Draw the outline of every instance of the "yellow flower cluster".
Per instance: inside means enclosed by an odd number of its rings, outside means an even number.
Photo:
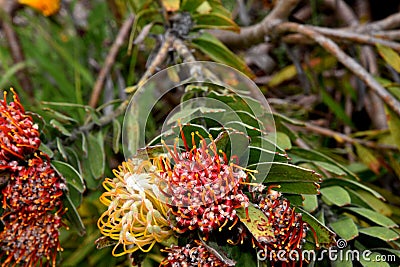
[[[118,241],[112,252],[114,256],[118,256],[140,250],[147,252],[151,250],[156,242],[166,244],[173,234],[173,232],[167,219],[168,207],[158,199],[158,188],[156,185],[157,178],[156,167],[149,161],[135,158],[122,164],[118,169],[114,171],[115,178],[112,179],[108,178],[102,183],[106,190],[99,200],[109,208],[104,212],[98,221],[98,227],[103,235]]]
[[[48,16],[56,14],[59,11],[60,7],[60,0],[19,0],[19,3],[25,5],[29,6],[41,12],[44,16]]]

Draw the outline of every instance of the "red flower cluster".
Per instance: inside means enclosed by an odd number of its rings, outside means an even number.
[[[14,92],[14,101],[7,105],[6,96],[6,92],[4,92],[4,100],[0,100],[0,162],[4,161],[8,161],[15,158],[18,159],[23,159],[25,155],[28,155],[37,150],[40,144],[39,134],[37,126],[33,122],[31,117],[26,115],[24,109],[19,100],[18,96]]]
[[[175,216],[176,222],[174,229],[179,233],[198,229],[208,238],[209,233],[216,229],[220,230],[225,226],[230,226],[230,230],[237,223],[238,219],[235,209],[248,206],[249,201],[247,197],[240,189],[241,183],[246,177],[246,173],[233,163],[229,164],[226,155],[221,151],[222,157],[217,152],[217,146],[210,135],[211,144],[207,146],[205,139],[197,133],[201,140],[201,144],[199,148],[196,147],[194,137],[195,133],[192,133],[192,149],[188,147],[185,137],[181,128],[181,134],[186,150],[182,152],[178,152],[176,144],[173,151],[166,146],[173,161],[172,165],[168,159],[162,159],[162,163],[160,175],[162,183],[161,190],[167,197],[169,201],[170,212]]]
[[[56,252],[62,250],[59,241],[59,232],[58,230],[63,224],[60,216],[56,214],[47,213],[34,219],[27,220],[25,216],[21,218],[15,218],[15,216],[10,216],[6,219],[7,225],[1,235],[2,250],[6,253],[7,257],[1,266],[14,266],[17,262],[24,266],[36,266],[40,261],[40,267],[44,256],[55,266]]]
[[[272,228],[272,235],[257,241],[253,239],[253,242],[267,255],[261,255],[266,259],[271,261],[271,265],[274,266],[278,265],[283,267],[296,266],[297,261],[293,260],[294,256],[299,256],[299,262],[302,263],[301,254],[302,246],[305,242],[306,235],[309,228],[307,223],[302,221],[302,214],[295,212],[294,208],[290,207],[290,202],[286,199],[281,197],[279,192],[269,189],[267,195],[258,195],[258,206],[263,212],[268,219],[268,221],[262,222],[259,224],[259,228]],[[278,255],[278,251],[285,251],[285,253],[281,253]]]
[[[162,251],[168,252],[167,257],[161,262],[160,266],[171,267],[178,266],[199,267],[197,266],[208,267],[226,267],[231,266],[222,261],[213,254],[209,252],[205,246],[201,245],[201,242],[197,240],[196,245],[188,244],[184,247],[177,246],[173,246]]]
[[[5,93],[4,100],[0,100],[0,143],[1,147],[0,154],[0,170],[6,170],[9,176],[2,191],[2,206],[4,210],[1,220],[4,225],[4,229],[0,234],[0,257],[3,261],[1,266],[14,266],[18,264],[25,266],[35,266],[43,263],[43,259],[47,258],[47,265],[55,265],[57,251],[61,250],[59,239],[59,228],[64,225],[61,220],[61,216],[65,211],[62,204],[61,197],[66,186],[64,180],[51,165],[49,157],[38,150],[40,144],[39,133],[37,127],[30,116],[26,115],[17,95],[14,92],[14,101],[7,105]]]

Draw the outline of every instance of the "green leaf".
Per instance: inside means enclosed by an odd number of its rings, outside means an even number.
[[[81,140],[82,144],[81,148],[83,153],[83,156],[86,158],[88,154],[88,146],[87,141],[86,134],[82,132],[81,135]]]
[[[305,126],[305,123],[301,121],[292,119],[283,115],[284,114],[274,113],[273,112],[274,120],[277,121],[288,123],[292,125],[299,126]]]
[[[252,165],[257,164],[258,161],[260,164],[264,163],[268,164],[273,161],[278,162],[288,162],[288,159],[286,155],[281,154],[258,147],[250,146],[248,148],[250,149],[250,153],[248,156],[248,160],[247,164]],[[246,159],[241,158],[240,162],[245,162]],[[262,173],[265,174],[267,173]]]
[[[317,196],[315,195],[303,195],[304,199],[303,204],[303,209],[307,211],[307,212],[311,212],[315,211],[318,207],[318,203]]]
[[[71,136],[71,132],[66,129],[60,122],[54,119],[51,119],[50,121],[50,125],[64,135],[69,137]]]
[[[250,69],[246,64],[246,63],[230,50],[221,42],[217,38],[212,35],[208,33],[204,33],[199,37],[192,40],[192,45],[197,48],[210,57],[214,61],[226,64],[242,72],[248,76],[253,77],[254,75]]]
[[[49,156],[51,159],[54,155],[54,152],[46,145],[42,142],[39,147],[39,150],[43,152]]]
[[[261,210],[252,205],[249,205],[248,212],[249,218],[247,218],[246,209],[242,208],[236,209],[238,217],[252,235],[258,242],[265,241],[266,238],[273,238],[274,236],[272,226],[267,226],[259,227],[259,225],[264,223],[268,221],[268,219]]]
[[[364,164],[368,166],[368,168],[374,172],[375,174],[379,174],[379,170],[381,166],[381,164],[378,159],[378,158],[375,157],[376,153],[375,153],[371,150],[357,143],[354,144],[354,145],[356,149],[358,157]]]
[[[65,209],[67,207],[67,211],[65,215],[71,226],[75,228],[80,236],[82,236],[86,234],[86,230],[81,218],[75,207],[68,194],[65,194],[65,197],[63,201]]]
[[[400,56],[397,52],[390,48],[381,44],[376,44],[376,46],[378,50],[379,53],[386,62],[398,72],[400,73]]]
[[[285,163],[274,162],[272,163],[262,163],[250,165],[248,167],[249,169],[258,171],[258,173],[254,174],[258,182],[278,183],[283,182],[320,182],[320,175],[314,171],[291,164]]]
[[[363,267],[390,267],[390,265],[388,263],[378,259],[382,259],[382,255],[376,252],[371,252],[373,253],[369,254],[367,258],[360,256],[360,262]]]
[[[44,107],[43,110],[51,114],[52,117],[58,121],[62,123],[66,123],[70,124],[71,122],[73,123],[77,123],[77,121],[73,118],[57,111],[47,107]]]
[[[95,249],[94,243],[98,237],[98,233],[94,232],[88,236],[86,236],[82,244],[77,244],[77,247],[75,247],[75,251],[72,254],[65,258],[65,261],[63,261],[63,266],[78,266],[80,262],[81,262],[91,254],[92,254],[94,249]],[[96,253],[97,251],[93,252]]]
[[[342,169],[337,166],[330,163],[325,162],[321,161],[309,161],[311,162],[317,166],[336,175],[341,176],[347,175],[346,174],[346,172],[342,170]]]
[[[266,131],[262,121],[252,114],[246,111],[240,110],[234,111],[228,111],[223,114],[224,115],[221,121],[227,122],[232,121],[239,121],[239,120],[249,126],[252,127],[256,128],[262,131]]]
[[[238,161],[241,162],[242,167],[247,162],[249,157],[250,157],[249,152],[249,137],[243,133],[238,131],[221,128],[211,128],[210,130],[211,134],[216,135],[214,134],[219,133],[215,141],[217,147],[217,151],[221,150],[226,153],[228,159],[231,159],[233,155],[241,159]]]
[[[349,117],[344,110],[344,108],[336,101],[326,92],[324,90],[320,90],[322,100],[328,107],[338,118],[346,124],[352,127],[354,127],[354,125],[352,121]]]
[[[296,208],[298,211],[302,213],[302,215],[303,221],[307,222],[315,231],[317,236],[318,242],[320,246],[328,248],[332,246],[336,245],[335,238],[336,234],[333,232],[319,221],[313,216],[304,210],[300,208]]]
[[[296,206],[303,206],[303,196],[298,194],[284,194],[284,196],[288,201],[289,199],[290,204]],[[313,195],[303,195],[306,196],[315,196]]]
[[[52,164],[57,171],[65,178],[68,184],[72,186],[78,191],[82,194],[85,190],[85,187],[84,182],[82,178],[78,172],[70,165],[66,163],[61,161],[54,160],[53,159]]]
[[[28,67],[32,66],[32,64],[27,62],[28,61],[23,61],[12,65],[10,68],[7,68],[5,69],[6,71],[2,73],[0,81],[0,88],[3,88],[11,79],[15,74],[24,69]],[[6,67],[7,63],[2,66]]]
[[[216,29],[234,31],[239,33],[240,29],[236,23],[230,18],[224,15],[216,13],[217,12],[211,12],[213,13],[203,14],[197,14],[193,15],[193,18],[195,22],[195,27],[194,25],[193,29]]]
[[[399,149],[400,149],[400,117],[390,108],[386,106],[385,107],[386,117],[387,119],[388,127],[390,131],[392,138]]]
[[[254,251],[248,251],[253,249],[248,247],[244,248],[241,246],[234,246],[229,248],[231,249],[229,257],[236,261],[236,266],[257,267],[265,267],[257,263],[257,257],[252,252]]]
[[[251,146],[260,147],[270,151],[274,151],[283,155],[287,156],[286,152],[283,148],[278,146],[277,141],[277,139],[275,142],[274,138],[267,138],[270,134],[265,135],[267,136],[255,137],[251,138],[250,144]]]
[[[117,120],[113,120],[113,150],[116,155],[119,152],[121,136],[121,125],[119,121]]]
[[[141,148],[137,150],[137,157],[142,158],[156,158],[160,156],[166,156],[168,153],[164,145],[157,145],[153,146],[146,146],[145,148]],[[172,147],[169,148],[172,149]]]
[[[79,170],[86,183],[87,187],[91,190],[97,190],[102,180],[100,179],[95,179],[95,178],[92,173],[91,168],[90,158],[81,158],[78,164],[79,164]]]
[[[370,207],[381,214],[382,214],[389,217],[391,216],[393,212],[392,211],[390,205],[389,205],[385,203],[381,200],[377,198],[370,193],[362,190],[357,190],[356,193],[358,197],[362,199],[365,203],[367,203],[369,207]]]
[[[375,248],[377,249],[373,249],[371,250],[376,250],[388,252],[391,254],[393,254],[393,255],[398,257],[399,259],[400,257],[400,250],[391,249],[387,248]]]
[[[288,151],[288,153],[294,163],[305,162],[315,162],[313,161],[321,162],[325,162],[333,165],[336,166],[345,172],[353,180],[359,180],[359,179],[355,173],[354,173],[344,166],[331,158],[317,151],[310,149],[306,149],[295,147],[292,148],[292,149]]]
[[[276,188],[276,191],[279,191],[283,193],[298,194],[303,194],[312,195],[319,194],[319,186],[317,183],[305,182],[281,182],[277,183],[272,183],[273,184],[279,184],[280,188]],[[267,184],[271,185],[271,183]]]
[[[240,111],[244,111],[251,114],[260,120],[264,116],[266,111],[262,104],[258,101],[250,97],[240,95],[236,93],[229,93],[223,92],[219,93],[216,89],[208,93],[207,97],[218,100],[226,104],[236,112]]]
[[[282,132],[277,132],[275,133],[270,133],[264,138],[266,139],[276,143],[276,144],[280,149],[285,150],[289,150],[293,147],[292,146],[289,136]]]
[[[196,12],[196,10],[202,3],[206,1],[207,0],[182,0],[181,7],[182,10],[184,11],[188,11],[192,13]]]
[[[329,186],[331,187],[326,187],[320,189],[323,201],[325,199],[326,199],[328,203],[332,203],[337,206],[341,207],[347,205],[351,203],[351,199],[350,196],[346,190],[341,187],[337,186]]]
[[[201,116],[202,114],[215,113],[219,112],[223,113],[227,111],[224,109],[216,108],[200,107],[196,107],[192,108],[191,106],[187,105],[184,106],[180,108],[182,109],[168,118],[167,124],[176,123],[180,118],[182,123],[190,122],[189,121],[189,120],[185,118],[197,118]],[[194,114],[198,113],[198,115],[197,116]]]
[[[367,235],[381,239],[388,242],[388,241],[392,241],[396,240],[400,237],[399,234],[392,230],[385,227],[373,226],[374,227],[362,228],[359,231],[359,232]]]
[[[90,168],[93,175],[95,179],[98,179],[102,177],[104,173],[105,167],[105,161],[104,142],[102,136],[103,135],[99,132],[97,136],[97,137],[92,134],[87,135],[88,141],[88,158],[90,161]]]
[[[339,178],[330,178],[325,180],[324,181],[324,186],[337,185],[337,186],[348,187],[353,189],[358,190],[360,189],[370,193],[376,197],[382,200],[385,200],[385,198],[380,194],[374,190],[369,187],[362,184],[356,181],[347,179]]]
[[[330,226],[336,234],[338,234],[341,238],[346,240],[347,241],[351,240],[358,236],[359,234],[358,235],[359,232],[357,227],[353,220],[350,218],[346,217],[330,224]]]
[[[353,267],[353,263],[351,257],[348,257],[348,258],[345,256],[344,257],[340,257],[336,260],[335,261],[331,261],[331,267]],[[349,247],[342,249],[340,253],[344,253],[339,255],[348,255],[347,253],[350,253],[351,248]]]
[[[196,133],[197,133],[205,139],[209,138],[209,133],[206,128],[202,126],[197,124],[189,123],[182,125],[182,131],[185,138],[188,146],[192,148],[192,133],[194,133],[193,139],[198,147],[201,139]],[[171,129],[163,133],[159,136],[152,140],[148,145],[153,145],[160,144],[162,139],[168,144],[174,144],[176,138],[180,138],[179,139],[178,145],[184,146],[180,128],[179,125],[174,125]]]
[[[57,148],[62,157],[66,162],[68,158],[67,152],[66,152],[64,147],[60,138],[57,137],[56,140]]]
[[[351,207],[345,208],[366,218],[379,225],[387,227],[395,227],[398,225],[397,224],[387,217],[375,211],[364,208]]]

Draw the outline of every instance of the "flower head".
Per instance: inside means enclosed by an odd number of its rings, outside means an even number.
[[[62,250],[59,241],[59,228],[64,225],[59,214],[53,214],[49,213],[39,217],[35,220],[26,220],[25,217],[19,218],[14,215],[10,215],[3,218],[6,223],[3,231],[0,235],[0,243],[5,259],[1,266],[14,266],[19,263],[23,266],[36,266],[38,262],[42,267],[43,258],[47,258],[47,265],[55,266],[56,260],[57,252]]]
[[[166,242],[173,234],[167,219],[167,206],[158,200],[157,195],[157,187],[155,183],[157,177],[156,168],[150,161],[146,161],[135,158],[122,164],[118,170],[114,170],[115,179],[108,178],[104,181],[103,185],[106,190],[99,200],[109,208],[104,212],[98,221],[98,226],[102,234],[118,241],[113,250],[113,255],[116,256],[134,252],[139,249],[145,252],[149,251],[157,242]]]
[[[293,251],[298,251],[297,255],[301,255],[302,246],[305,242],[306,235],[309,228],[307,223],[303,222],[301,213],[295,212],[295,209],[290,206],[290,202],[286,199],[281,197],[281,193],[270,189],[272,188],[270,187],[267,194],[258,196],[258,206],[263,212],[268,219],[268,221],[260,222],[258,226],[260,229],[272,227],[272,235],[263,237],[252,241],[266,254],[266,259],[270,259],[273,267],[278,262],[284,267],[295,266],[297,262],[292,260],[289,256],[293,254]],[[277,251],[286,251],[285,255],[282,254],[278,255]],[[299,262],[303,261],[300,257]]]
[[[9,183],[2,189],[3,199],[3,208],[7,208],[11,211],[27,215],[33,214],[36,216],[48,211],[59,210],[62,206],[61,197],[66,186],[64,179],[54,170],[47,155],[41,154],[41,156],[37,155],[28,161],[28,166],[18,166],[18,171],[12,172],[11,171]]]
[[[14,101],[7,105],[5,92],[4,100],[0,100],[0,170],[2,174],[2,206],[4,210],[0,218],[4,226],[0,234],[0,258],[5,258],[1,266],[14,266],[18,264],[28,267],[36,266],[39,262],[41,266],[45,257],[47,260],[45,264],[55,266],[57,251],[61,250],[59,239],[59,228],[65,225],[61,221],[61,217],[65,212],[61,198],[67,188],[63,177],[52,167],[48,156],[38,150],[40,143],[38,128],[33,122],[31,117],[26,115],[17,95],[14,92]]]
[[[182,138],[186,150],[182,152],[178,151],[176,142],[173,151],[165,144],[171,159],[167,158],[162,158],[162,169],[160,172],[160,190],[167,198],[170,211],[175,218],[176,223],[174,228],[177,232],[182,233],[188,230],[200,229],[207,239],[209,233],[219,228],[220,230],[227,225],[231,228],[237,223],[238,219],[235,209],[241,207],[247,207],[249,200],[241,191],[241,183],[246,177],[246,173],[239,167],[233,163],[229,163],[227,157],[224,152],[217,153],[217,147],[210,134],[211,144],[207,145],[206,140],[198,133],[192,133],[192,148],[189,148],[181,127]],[[194,138],[195,134],[201,139],[199,148],[196,146]]]
[[[209,252],[205,246],[200,243],[202,242],[198,241],[193,244],[188,244],[184,247],[178,246],[172,246],[163,250],[164,252],[168,252],[167,257],[161,262],[160,266],[168,267],[181,266],[195,267],[199,266],[206,267],[226,267],[231,266],[221,260],[213,254]]]
[[[25,156],[30,154],[37,150],[40,144],[39,134],[37,125],[33,123],[33,121],[31,117],[25,114],[25,111],[19,100],[18,96],[14,92],[14,101],[7,105],[6,92],[4,92],[4,100],[0,100],[0,149],[0,170],[6,168],[9,162],[16,159],[24,159]]]
[[[58,12],[60,8],[60,0],[19,0],[19,3],[22,4],[29,6],[39,11],[45,16],[49,16],[54,14]]]

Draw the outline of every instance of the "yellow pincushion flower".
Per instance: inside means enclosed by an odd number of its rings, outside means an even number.
[[[58,12],[60,8],[60,0],[19,0],[19,3],[25,5],[29,6],[39,11],[45,16],[49,16],[54,14]]]
[[[119,256],[127,253],[131,253],[139,249],[145,252],[149,252],[155,243],[166,243],[172,236],[173,232],[167,219],[168,207],[158,199],[158,193],[156,167],[149,161],[135,158],[127,162],[124,162],[118,169],[114,171],[115,178],[112,179],[108,178],[102,183],[106,190],[99,200],[109,208],[104,212],[98,221],[98,227],[103,235],[117,241],[117,243],[112,252],[114,256]]]

